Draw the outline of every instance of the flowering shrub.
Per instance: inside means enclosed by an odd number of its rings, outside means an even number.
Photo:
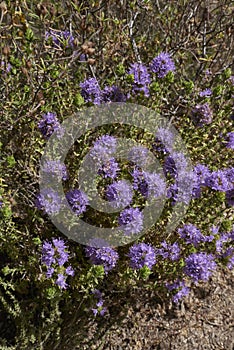
[[[1,56],[0,75],[1,109],[0,172],[0,310],[4,320],[1,324],[0,346],[5,349],[83,348],[83,343],[77,335],[83,327],[78,321],[91,317],[111,317],[113,300],[117,300],[120,311],[133,287],[145,288],[159,294],[162,301],[179,303],[200,283],[207,282],[218,268],[234,269],[233,234],[234,230],[233,213],[234,200],[233,121],[234,76],[232,69],[232,8],[231,1],[225,2],[225,10],[214,2],[209,10],[212,14],[207,22],[204,16],[202,4],[192,1],[183,2],[174,0],[169,2],[133,1],[125,6],[125,2],[110,2],[84,1],[78,7],[77,2],[39,2],[25,0],[20,6],[8,1],[1,3]],[[178,139],[167,126],[145,131],[139,127],[117,123],[92,128],[75,140],[65,159],[58,159],[56,144],[52,149],[49,160],[40,166],[40,160],[46,145],[55,136],[62,140],[65,133],[62,123],[90,108],[119,106],[121,102],[143,106],[161,115],[168,125],[173,125],[186,145],[189,158],[181,150]],[[122,233],[122,241],[119,247],[98,236],[87,236],[88,245],[84,246],[59,231],[51,222],[50,217],[64,215],[65,201],[74,217],[95,228],[118,228]],[[92,198],[86,190],[86,173],[81,185],[78,170],[87,155],[98,168],[94,181],[99,195],[114,211],[110,213],[103,213],[92,207]],[[145,231],[149,203],[154,201],[156,210],[162,197],[165,201],[161,215],[149,229]],[[62,200],[55,188],[39,189],[40,174],[56,183],[61,179],[66,201]],[[169,235],[166,230],[167,224],[176,219],[172,216],[173,208],[188,206],[188,210]],[[135,143],[126,150],[127,161],[117,156],[118,138],[132,139]],[[150,170],[150,154],[154,155],[158,163],[157,170]],[[139,14],[136,21],[130,20],[135,13]],[[85,129],[89,122],[88,118],[81,127]],[[183,9],[183,16],[176,16]]]

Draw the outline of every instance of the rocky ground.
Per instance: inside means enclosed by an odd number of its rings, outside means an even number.
[[[188,297],[180,305],[168,304],[161,302],[155,294],[138,290],[135,294],[131,296],[133,302],[129,303],[126,313],[119,317],[113,322],[114,315],[108,318],[98,319],[90,321],[83,329],[82,333],[86,328],[86,335],[84,340],[74,349],[78,350],[82,349],[117,350],[155,350],[159,349],[164,350],[170,349],[175,350],[234,350],[234,275],[233,271],[224,271],[219,270],[208,283],[195,287]]]

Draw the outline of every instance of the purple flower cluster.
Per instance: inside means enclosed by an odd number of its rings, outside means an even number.
[[[234,231],[230,231],[232,232],[222,234],[220,237],[216,242],[216,252],[218,253],[218,257],[220,258],[224,258],[228,259],[227,266],[230,270],[231,269],[234,267],[234,248],[232,247],[225,248],[225,243],[233,243],[234,239]]]
[[[115,137],[108,135],[104,135],[100,137],[94,142],[94,144],[92,149],[90,152],[90,157],[101,166],[110,160],[110,158],[113,158],[113,156],[116,150],[117,145],[117,141]]]
[[[130,68],[128,72],[128,74],[133,75],[134,79],[134,81],[132,87],[134,93],[137,93],[142,91],[146,97],[149,97],[149,85],[151,81],[149,72],[148,71],[146,66],[140,63],[133,63]]]
[[[81,92],[81,96],[83,97],[86,102],[91,102],[97,105],[99,105],[101,102],[101,89],[98,82],[96,78],[90,78],[84,81],[85,82],[80,83]]]
[[[64,163],[62,163],[58,160],[49,160],[45,162],[42,167],[42,171],[46,173],[51,175],[54,178],[62,178],[64,181],[68,179],[68,176],[67,169]]]
[[[156,255],[158,255],[162,256],[163,259],[170,259],[171,261],[175,261],[179,259],[180,257],[180,248],[178,243],[176,242],[172,244],[167,243],[165,240],[162,242],[161,243],[161,248],[158,248],[156,251]]]
[[[69,275],[74,276],[74,269],[70,266],[66,267],[62,266],[67,262],[69,258],[69,254],[67,250],[67,247],[62,239],[53,238],[52,243],[48,242],[44,242],[42,248],[42,256],[41,260],[42,264],[46,265],[47,269],[46,275],[48,279],[49,278],[53,277],[56,272],[57,274],[57,278],[55,283],[62,289],[67,289],[66,277]]]
[[[212,94],[212,90],[208,88],[204,90],[199,93],[199,96],[202,97],[210,97]]]
[[[118,208],[125,207],[131,203],[132,202],[133,194],[132,186],[125,180],[119,180],[107,186],[106,191],[106,197],[107,199],[113,207],[114,208]]]
[[[116,102],[124,102],[126,101],[126,97],[119,88],[120,87],[114,86],[107,86],[102,90],[96,78],[90,78],[83,81],[85,82],[80,83],[81,92],[81,96],[84,98],[85,102],[90,102],[96,105],[100,105],[101,103]]]
[[[234,132],[229,132],[227,135],[227,142],[226,147],[234,150]]]
[[[169,153],[173,148],[174,140],[174,136],[172,132],[170,130],[160,127],[157,131],[155,136],[156,136],[155,140],[156,144],[155,143],[154,147],[157,151],[162,152],[165,154]]]
[[[166,184],[159,174],[155,173],[151,173],[143,171],[138,168],[135,168],[131,174],[133,178],[133,186],[134,190],[137,190],[146,198],[152,197],[157,198],[162,196],[165,195],[166,191]]]
[[[42,189],[40,193],[37,196],[35,204],[38,209],[40,210],[44,210],[48,215],[52,215],[56,214],[60,211],[62,203],[62,201],[58,193],[53,190],[48,188],[49,189]]]
[[[203,103],[205,104],[199,104],[195,106],[192,110],[191,114],[192,118],[193,121],[196,126],[201,127],[206,124],[210,124],[212,121],[213,114],[211,109],[208,103]]]
[[[101,315],[99,316],[104,316],[105,312],[106,314],[107,308],[103,306],[104,302],[102,295],[102,294],[99,290],[95,290],[91,293],[93,293],[96,300],[97,300],[96,304],[96,308],[92,308],[92,311],[95,317],[96,316],[99,314]]]
[[[130,266],[134,269],[140,269],[146,266],[150,269],[152,269],[153,265],[155,265],[156,261],[156,254],[155,250],[150,244],[140,243],[139,244],[135,244],[131,247],[129,251],[128,256],[130,259]]]
[[[94,240],[90,242],[90,244],[99,245],[97,246],[88,246],[85,248],[85,252],[86,256],[90,259],[91,263],[95,265],[102,265],[106,274],[116,266],[119,256],[117,252],[112,248],[108,246],[104,240],[96,239],[94,239]]]
[[[230,189],[230,184],[228,179],[226,170],[219,170],[211,172],[206,178],[205,181],[205,186],[206,186],[214,190],[219,191],[225,192]]]
[[[101,168],[99,168],[98,173],[100,175],[104,178],[109,178],[113,179],[117,177],[117,174],[120,169],[118,163],[114,158],[110,158],[106,163],[101,166]]]
[[[129,151],[128,155],[128,159],[132,162],[136,164],[136,165],[140,167],[144,167],[146,163],[149,152],[149,151],[146,147],[140,146],[135,146]]]
[[[190,291],[189,287],[186,286],[184,281],[180,281],[178,280],[173,283],[166,283],[166,287],[169,291],[173,291],[177,290],[176,294],[172,297],[173,302],[177,303],[184,297],[188,295]]]
[[[119,87],[112,85],[114,86],[106,86],[101,92],[101,101],[102,103],[115,102],[126,102],[126,98],[125,94],[121,91]]]
[[[178,229],[178,231],[180,238],[184,239],[186,243],[187,244],[191,244],[197,247],[199,243],[206,242],[211,242],[214,238],[214,236],[213,235],[209,236],[204,236],[199,229],[195,226],[191,224],[186,224],[188,225],[185,225],[181,228]]]
[[[120,214],[119,219],[118,221],[121,229],[123,229],[123,230],[126,235],[137,234],[141,232],[143,228],[143,213],[138,209],[140,208],[130,208],[123,210]]]
[[[161,52],[160,54],[153,59],[150,65],[150,68],[153,73],[156,73],[157,77],[160,78],[164,78],[168,73],[169,72],[174,72],[175,70],[175,65],[172,59],[170,54],[165,52]]]
[[[74,38],[72,34],[67,30],[63,31],[59,31],[50,29],[49,31],[46,31],[45,36],[46,41],[52,38],[53,43],[56,48],[63,48],[66,43],[66,48],[75,46],[74,45]]]
[[[88,198],[84,192],[78,189],[73,189],[75,190],[70,190],[66,195],[67,200],[71,207],[74,212],[78,215],[80,215],[86,211],[86,208],[89,203],[89,202]]]
[[[55,132],[56,132],[58,136],[62,136],[64,131],[63,130],[57,118],[55,113],[49,112],[47,113],[42,115],[42,119],[39,121],[38,126],[39,129],[45,138],[47,139]]]
[[[216,267],[217,266],[214,260],[214,256],[212,254],[208,254],[204,252],[199,252],[201,253],[193,253],[186,258],[185,261],[185,265],[184,270],[185,274],[192,278],[195,283],[196,283],[201,280],[203,281],[207,281]]]

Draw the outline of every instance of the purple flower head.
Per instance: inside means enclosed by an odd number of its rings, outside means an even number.
[[[143,228],[143,213],[138,209],[140,208],[130,208],[124,210],[120,213],[119,220],[119,225],[126,235],[136,234],[141,232]]]
[[[210,97],[212,94],[212,90],[208,88],[204,90],[199,93],[199,96],[202,97]]]
[[[223,169],[223,171],[227,180],[229,184],[229,189],[232,189],[234,186],[234,168],[232,167],[233,168],[229,168]]]
[[[165,241],[161,242],[161,247],[163,247],[156,250],[156,254],[162,256],[163,259],[169,259],[173,261],[175,261],[179,259],[180,257],[180,248],[178,243],[176,242],[172,244],[170,244]]]
[[[191,112],[192,119],[193,121],[196,126],[201,127],[206,124],[210,124],[212,121],[212,115],[213,117],[212,111],[208,103],[203,103],[205,104],[199,104],[194,107]]]
[[[118,253],[112,248],[107,246],[104,246],[100,248],[95,247],[91,246],[87,246],[85,249],[86,257],[90,258],[91,263],[95,265],[103,265],[105,272],[106,273],[107,273],[115,267],[119,257]]]
[[[38,124],[38,127],[44,137],[47,139],[55,132],[56,132],[57,136],[61,137],[63,135],[64,131],[61,126],[57,118],[55,113],[49,112],[47,113],[42,115],[42,118]]]
[[[117,174],[120,169],[118,164],[116,160],[114,158],[110,158],[109,161],[108,161],[104,164],[102,166],[98,171],[98,174],[102,176],[104,178],[109,178],[113,179],[117,177]]]
[[[83,97],[86,102],[90,102],[97,105],[101,104],[101,89],[97,80],[95,79],[97,78],[90,78],[84,81],[85,82],[80,83],[81,92],[81,96]]]
[[[226,191],[226,200],[228,205],[230,206],[234,206],[234,188],[233,188],[230,190]]]
[[[62,178],[64,181],[68,179],[68,175],[66,166],[58,160],[47,160],[43,165],[41,170],[46,173],[51,175],[54,178]]]
[[[210,173],[210,175],[206,177],[205,182],[205,186],[207,186],[214,190],[219,191],[226,192],[229,188],[229,180],[228,180],[226,171],[222,170],[217,170],[219,171],[214,171]]]
[[[66,280],[66,276],[65,276],[62,274],[58,274],[58,279],[57,277],[56,284],[62,289],[66,289],[68,285],[67,286]]]
[[[154,145],[154,148],[160,152],[162,152],[165,154],[169,153],[173,148],[174,140],[174,136],[172,132],[170,130],[160,127],[157,131],[155,136],[157,137],[155,139],[156,145]]]
[[[116,182],[115,182],[108,186],[107,185],[106,193],[106,197],[113,207],[114,208],[119,208],[124,207],[130,204],[132,200],[133,196],[132,186],[125,180],[120,180]]]
[[[90,157],[101,166],[110,160],[110,158],[113,158],[114,154],[116,151],[117,145],[117,141],[115,137],[108,135],[104,135],[100,137],[99,137],[94,143],[93,147],[90,152]]]
[[[65,271],[67,275],[72,276],[74,276],[75,271],[74,270],[72,267],[73,266],[68,266]]]
[[[70,190],[66,195],[67,200],[71,207],[74,212],[78,215],[80,215],[86,211],[86,208],[89,203],[89,202],[88,198],[84,192],[78,189],[73,189],[75,190]]]
[[[128,256],[130,259],[130,266],[134,269],[140,269],[146,266],[151,270],[153,266],[156,262],[156,255],[155,250],[151,245],[143,243],[138,243],[140,244],[135,244],[131,247],[129,251]]]
[[[159,174],[142,171],[137,168],[135,168],[132,173],[133,179],[133,187],[134,189],[139,191],[145,198],[152,197],[157,198],[162,196],[165,195],[166,191],[166,184]]]
[[[63,48],[66,43],[66,48],[75,46],[74,45],[74,38],[72,34],[68,30],[62,31],[58,31],[50,29],[49,31],[46,31],[45,35],[45,39],[48,40],[50,39],[48,38],[52,38],[53,43],[56,48]]]
[[[165,179],[162,179],[160,175],[156,173],[143,172],[144,179],[147,185],[147,191],[145,194],[147,198],[150,197],[152,197],[157,198],[165,195],[166,191],[166,184],[164,180]]]
[[[198,253],[193,253],[186,258],[185,261],[186,264],[184,270],[185,274],[192,278],[196,284],[199,280],[206,281],[208,280],[212,273],[216,268],[216,264],[214,260],[214,256],[211,254],[209,254],[202,252]]]
[[[170,71],[173,72],[175,71],[175,65],[172,59],[170,54],[165,52],[161,52],[160,54],[153,59],[150,65],[150,68],[153,73],[157,73],[156,74],[158,78],[164,78]]]
[[[189,287],[186,286],[184,281],[180,281],[178,280],[171,284],[167,283],[166,282],[166,286],[169,291],[171,291],[178,290],[176,294],[172,297],[173,302],[178,303],[184,296],[188,295],[190,290]]]
[[[37,196],[35,204],[38,209],[43,210],[49,215],[57,214],[60,210],[62,203],[62,201],[58,193],[51,189],[42,189],[38,196]]]
[[[165,159],[164,168],[164,173],[167,174],[169,173],[173,178],[177,178],[178,176],[178,172],[185,171],[187,167],[188,164],[185,155],[181,152],[173,152],[172,154]]]
[[[110,102],[126,102],[126,97],[122,91],[121,91],[119,87],[115,86],[107,86],[102,90],[101,95],[101,102],[105,103]]]
[[[132,87],[134,93],[140,92],[142,91],[146,97],[149,97],[149,85],[151,81],[150,76],[150,75],[148,72],[147,67],[140,63],[133,63],[135,64],[131,64],[131,66],[128,72],[128,74],[130,74],[134,76],[134,81]]]
[[[234,150],[234,132],[229,132],[227,135],[227,142],[226,147]]]
[[[196,175],[196,181],[194,185],[193,196],[195,198],[199,198],[201,194],[201,187],[204,186],[205,186],[205,179],[211,175],[211,173],[207,166],[199,163],[194,167],[194,171]]]
[[[137,164],[136,165],[140,167],[144,167],[146,163],[149,152],[147,148],[142,146],[135,146],[129,151],[128,155],[128,159],[132,162]]]
[[[55,272],[55,269],[52,267],[48,267],[47,269],[46,276],[47,278],[51,278],[52,277],[54,272]]]
[[[211,238],[208,238],[204,236],[202,234],[200,230],[195,226],[191,224],[186,224],[188,225],[185,225],[181,228],[178,229],[178,231],[180,238],[184,239],[186,243],[187,244],[191,244],[197,247],[199,243],[205,242],[208,239],[210,240],[212,238],[213,240],[213,235]]]
[[[216,242],[216,252],[223,256],[225,255],[224,248],[225,247],[223,247],[225,243],[229,243],[229,244],[233,243],[234,237],[234,231],[231,232],[222,234],[218,240]],[[234,249],[234,248],[230,247],[233,249]]]

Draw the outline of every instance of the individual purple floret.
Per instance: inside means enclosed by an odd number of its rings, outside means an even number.
[[[195,283],[196,283],[201,280],[203,281],[207,281],[212,274],[212,273],[216,268],[216,264],[214,260],[214,255],[203,252],[199,252],[201,253],[193,253],[186,258],[185,261],[185,265],[184,270],[185,274],[192,278]]]
[[[137,234],[141,232],[143,228],[143,213],[138,209],[140,208],[128,208],[130,209],[126,209],[121,212],[118,220],[120,227],[124,232],[126,235]]]
[[[56,262],[54,255],[55,255],[55,250],[52,244],[48,242],[44,242],[42,248],[42,263],[46,265],[47,267],[51,267],[52,264]]]
[[[62,203],[62,201],[58,193],[51,189],[42,189],[38,196],[37,196],[35,204],[38,209],[43,210],[49,215],[57,214],[60,210]]]
[[[230,189],[229,184],[229,179],[227,178],[227,174],[225,170],[218,170],[210,173],[210,175],[206,177],[204,184],[214,190],[219,191],[225,192]]]
[[[81,92],[81,96],[84,98],[85,102],[91,102],[97,105],[101,104],[102,98],[101,93],[101,89],[97,80],[95,79],[97,78],[90,78],[84,81],[85,82],[80,83]]]
[[[104,164],[102,166],[98,171],[98,174],[102,176],[104,178],[109,178],[113,179],[117,177],[117,173],[118,173],[120,169],[118,163],[114,158],[110,158],[109,161],[108,161]]]
[[[154,147],[157,151],[162,152],[165,154],[170,153],[168,152],[172,151],[174,143],[174,135],[170,130],[160,127],[157,131],[155,136],[156,136],[155,140],[156,144],[155,143]]]
[[[189,294],[190,290],[190,288],[186,286],[184,281],[180,281],[178,280],[171,284],[170,283],[166,283],[166,286],[169,291],[179,290],[172,298],[173,302],[178,303],[181,299]]]
[[[202,97],[210,97],[212,94],[212,90],[208,88],[204,90],[199,93],[199,96]]]
[[[108,246],[103,246],[100,248],[95,247],[91,246],[87,246],[85,249],[86,258],[87,257],[90,259],[91,263],[95,265],[103,265],[105,272],[106,273],[107,273],[115,267],[119,257],[118,253],[112,248]]]
[[[101,102],[105,103],[112,102],[126,102],[126,98],[127,99],[125,95],[120,89],[119,87],[115,86],[106,86],[101,92]]]
[[[68,179],[68,175],[66,165],[58,160],[47,160],[43,165],[41,169],[44,172],[51,175],[54,178],[62,178],[64,181]]]
[[[66,195],[67,200],[71,207],[74,212],[78,215],[80,215],[86,211],[86,208],[89,203],[89,202],[88,198],[84,192],[78,189],[73,189],[75,190],[70,190]]]
[[[230,206],[234,206],[234,187],[233,189],[226,191],[226,200],[228,205]]]
[[[181,228],[178,229],[178,231],[180,238],[184,239],[186,243],[187,244],[191,244],[197,247],[199,243],[205,242],[209,241],[209,242],[213,240],[214,236],[206,236],[202,235],[201,231],[195,226],[191,224],[186,224],[188,225],[185,225]]]
[[[104,135],[100,137],[94,142],[94,143],[93,147],[90,152],[90,157],[101,166],[105,163],[109,161],[114,155],[116,151],[117,145],[117,141],[115,137],[108,135]]]
[[[227,142],[226,147],[234,150],[234,132],[229,132],[227,135]]]
[[[58,278],[57,278],[56,283],[61,289],[65,289],[69,286],[68,285],[66,282],[66,276],[65,276],[62,274],[58,274]]]
[[[45,39],[47,40],[50,38],[52,38],[53,43],[55,47],[59,48],[63,48],[64,47],[64,43],[66,43],[66,48],[75,46],[74,45],[74,38],[72,34],[68,30],[62,31],[58,31],[50,29],[49,31],[46,31],[45,35]]]
[[[178,243],[176,242],[172,244],[167,243],[165,240],[162,242],[161,243],[161,248],[157,249],[156,251],[156,255],[158,255],[162,256],[163,259],[170,259],[171,261],[175,261],[179,259],[180,257],[180,248]]]
[[[130,266],[134,269],[140,269],[146,266],[151,270],[153,266],[156,262],[156,254],[155,250],[151,245],[143,243],[138,243],[140,244],[135,244],[131,247],[129,251],[128,256],[130,259]]]
[[[49,112],[47,113],[42,115],[42,118],[38,124],[38,127],[41,132],[46,139],[48,139],[55,131],[58,136],[62,136],[63,134],[63,130],[57,118],[55,113]]]
[[[128,155],[128,159],[132,162],[136,164],[138,166],[143,168],[145,165],[147,160],[148,154],[149,156],[149,151],[146,147],[142,146],[135,146],[129,151]]]
[[[128,74],[129,74],[133,75],[134,79],[132,86],[133,93],[137,93],[142,91],[146,97],[149,97],[149,85],[151,81],[150,76],[150,75],[148,72],[147,67],[140,63],[133,63],[135,64],[131,64],[131,66],[128,72]]]
[[[210,124],[212,121],[212,115],[213,117],[212,111],[208,103],[203,103],[205,104],[199,104],[195,106],[192,110],[191,114],[192,118],[193,121],[196,126],[201,127],[205,125],[206,124]]]
[[[113,207],[114,208],[118,208],[125,207],[131,203],[133,196],[132,186],[125,180],[120,180],[116,182],[115,182],[110,185],[107,186],[106,193],[106,197],[107,199]]]
[[[57,262],[59,266],[63,266],[68,260],[69,256],[68,252],[66,251],[67,247],[62,239],[58,239],[54,238],[52,241],[58,256],[57,257]]]
[[[150,65],[150,68],[153,73],[157,73],[156,74],[158,78],[164,78],[170,71],[173,72],[175,71],[175,65],[172,59],[170,54],[165,52],[161,52],[160,54],[153,59]]]

